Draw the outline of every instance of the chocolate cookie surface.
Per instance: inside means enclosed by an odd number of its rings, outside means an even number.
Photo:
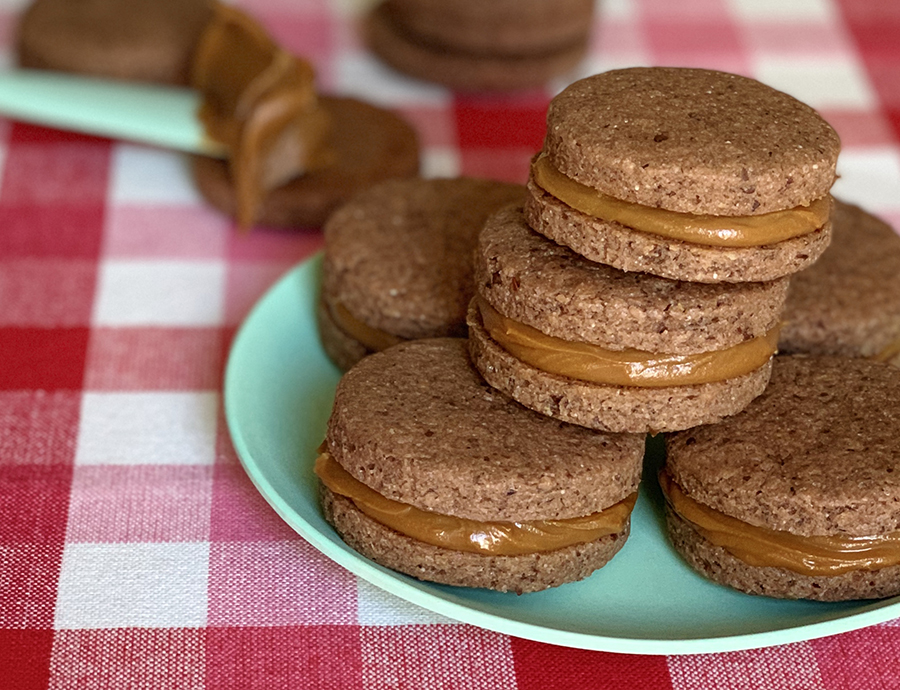
[[[322,96],[319,101],[331,120],[331,147],[335,154],[335,163],[307,173],[269,192],[262,202],[257,217],[257,224],[281,227],[317,227],[322,225],[333,211],[355,194],[372,185],[391,178],[417,175],[419,164],[419,148],[417,133],[406,121],[392,112],[353,98]],[[234,216],[236,212],[235,194],[225,161],[196,155],[192,159],[194,180],[200,192],[209,203],[228,215]]]
[[[706,519],[693,519],[697,511],[686,512],[679,501],[670,501],[671,531],[675,545],[695,568],[714,580],[751,592],[772,596],[832,599],[881,597],[900,593],[900,482],[896,441],[900,426],[900,370],[883,363],[837,357],[797,355],[776,357],[769,388],[741,413],[718,424],[679,432],[668,437],[666,472],[679,491],[721,523],[735,525],[735,540],[725,542],[708,530]],[[757,543],[769,545],[745,554],[741,546]],[[840,546],[844,542],[854,542],[854,547]]]
[[[826,354],[874,358],[900,365],[900,237],[891,226],[857,206],[836,201],[833,217],[833,238],[830,246],[814,265],[792,277],[787,299],[779,348],[784,353]]]
[[[476,256],[476,297],[469,311],[470,350],[475,365],[489,383],[530,408],[565,421],[607,431],[650,432],[679,429],[716,421],[741,409],[765,387],[775,346],[775,334],[787,288],[787,280],[767,283],[705,284],[672,281],[645,274],[630,274],[588,260],[532,231],[524,221],[521,209],[506,208],[491,216],[480,236]]]
[[[17,26],[16,47],[18,62],[21,67],[47,69],[79,73],[92,76],[187,85],[194,50],[203,30],[212,17],[212,3],[205,0],[35,0],[23,13]]]
[[[506,36],[506,30],[501,28],[499,42],[490,49],[470,50],[466,38],[459,47],[445,42],[450,35],[463,36],[470,34],[453,31],[447,26],[442,34],[444,41],[416,34],[413,30],[397,21],[390,3],[377,5],[366,18],[365,31],[367,44],[373,52],[388,64],[399,71],[417,78],[438,83],[454,89],[476,91],[510,91],[541,86],[552,78],[574,69],[586,54],[589,38],[589,21],[582,25],[582,30],[568,41],[554,45],[514,49],[515,39]],[[483,44],[490,42],[487,34],[493,33],[487,24],[480,24],[480,35],[473,35],[473,42]],[[480,7],[477,14],[494,9],[494,3],[465,3],[469,8]],[[424,20],[418,14],[414,24],[421,25]],[[503,25],[493,23],[495,29]]]
[[[598,433],[533,413],[487,385],[469,363],[464,339],[428,339],[404,343],[365,358],[344,375],[339,383],[323,449],[326,455],[366,491],[374,491],[376,501],[390,500],[391,515],[421,515],[441,520],[441,535],[409,534],[401,527],[389,527],[350,491],[336,486],[325,471],[316,470],[325,485],[322,493],[324,514],[350,546],[380,563],[419,578],[452,584],[522,592],[534,591],[584,577],[607,562],[620,549],[628,535],[630,507],[639,485],[644,444],[643,436]],[[578,523],[616,509],[621,513],[616,526],[596,537],[575,531],[574,542],[559,546],[552,534],[532,540],[549,520],[551,533],[565,534],[569,520]],[[495,542],[482,542],[478,534],[516,529],[513,524],[534,525],[526,547],[508,554]]]
[[[465,315],[474,289],[472,274],[472,253],[478,233],[489,215],[508,203],[521,203],[524,197],[524,186],[485,179],[467,178],[426,179],[412,178],[386,181],[358,194],[332,215],[324,227],[325,248],[322,275],[320,325],[325,320],[330,324],[321,329],[325,349],[343,369],[367,352],[383,349],[382,338],[376,332],[373,343],[366,340],[372,329],[387,337],[387,341],[429,337],[466,335]]]
[[[642,271],[674,279],[701,282],[767,281],[796,272],[814,262],[830,241],[830,195],[840,143],[837,134],[815,110],[789,96],[752,79],[711,70],[654,67],[616,70],[578,80],[553,98],[548,109],[546,135],[542,151],[532,162],[526,211],[531,227],[590,259],[630,271]]]
[[[621,200],[682,213],[735,216],[756,215],[805,205],[826,195],[833,183],[840,142],[834,130],[815,110],[788,95],[749,78],[710,70],[656,67],[615,70],[579,80],[557,95],[549,105],[547,134],[544,150],[557,170],[580,183]]]

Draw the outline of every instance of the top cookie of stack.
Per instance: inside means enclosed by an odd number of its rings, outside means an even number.
[[[572,84],[550,102],[544,148],[533,160],[524,212],[493,215],[482,231],[476,256],[477,295],[468,314],[472,360],[491,385],[543,414],[604,431],[656,433],[713,423],[739,412],[767,387],[790,275],[815,261],[830,242],[831,187],[840,145],[836,132],[811,108],[754,80],[726,73],[686,68],[634,68],[595,75]]]
[[[540,156],[534,161],[526,214],[531,227],[590,259],[624,270],[651,273],[672,279],[705,282],[766,281],[795,272],[814,262],[829,244],[830,190],[841,142],[832,128],[811,108],[788,95],[746,77],[708,70],[676,68],[634,68],[608,72],[577,81],[552,100],[548,111],[546,140]]]

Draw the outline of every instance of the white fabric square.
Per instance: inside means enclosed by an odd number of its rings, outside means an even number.
[[[80,465],[137,465],[141,464],[164,465],[211,465],[215,458],[218,394],[213,392],[85,392],[82,397],[81,419],[77,442],[75,462]]]
[[[409,625],[445,624],[453,624],[455,621],[400,598],[357,577],[358,621],[360,625],[375,625],[386,626]]]
[[[224,316],[224,300],[226,273],[224,262],[216,260],[108,260],[101,263],[93,317],[94,324],[101,326],[172,326],[195,327],[222,325]]]
[[[422,150],[421,161],[421,173],[423,177],[429,178],[456,177],[460,175],[461,165],[459,153],[454,149],[433,147]]]
[[[366,53],[350,53],[337,57],[333,68],[335,76],[334,90],[343,94],[356,97],[382,107],[398,108],[406,104],[425,104],[439,106],[447,105],[451,99],[451,92],[443,87],[414,79],[392,69],[380,61],[373,55]]]
[[[795,20],[824,21],[832,19],[834,14],[833,4],[828,0],[726,0],[736,18],[746,20],[762,20],[766,21]]]
[[[873,108],[876,101],[864,69],[853,56],[849,55],[834,58],[830,57],[807,58],[793,57],[789,59],[759,56],[754,59],[753,76],[768,85],[787,93],[817,109],[829,108],[840,109],[867,110]]]
[[[55,615],[55,629],[84,629],[138,627],[161,628],[201,627],[206,624],[209,544],[197,543],[67,544],[63,555]]]
[[[130,144],[118,144],[114,147],[111,165],[111,183],[110,188],[111,200],[116,203],[202,204],[202,200],[191,178],[187,158],[182,154],[166,150]]]
[[[870,212],[891,211],[900,211],[900,154],[897,150],[888,148],[871,148],[865,149],[856,148],[843,150],[838,159],[837,170],[839,177],[832,190],[834,195],[842,200],[858,204]]]
[[[603,18],[632,19],[637,16],[636,4],[634,0],[602,0],[596,4],[595,9],[596,13]]]

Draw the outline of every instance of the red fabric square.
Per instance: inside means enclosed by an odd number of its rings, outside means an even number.
[[[564,690],[618,690],[622,688],[641,688],[660,690],[672,688],[665,656],[641,656],[600,652],[553,646],[517,638],[511,638],[518,690],[549,690],[553,688]]]
[[[480,149],[466,149],[460,152],[460,167],[462,175],[492,179],[521,184],[525,184],[528,179],[531,160],[537,151],[530,149],[521,149],[497,150],[478,148]]]
[[[210,539],[215,542],[270,541],[296,539],[296,534],[265,501],[254,486],[241,466],[236,464],[217,464],[214,471],[213,494],[210,523],[211,527]]]
[[[311,626],[211,628],[207,631],[206,668],[206,690],[295,690],[310,688],[325,690],[352,690],[363,688],[360,631],[357,626]]]
[[[542,93],[516,97],[501,97],[457,96],[454,103],[458,143],[462,153],[471,148],[488,149],[499,149],[514,148],[531,150],[536,153],[542,148],[546,125],[546,116],[549,97]]]
[[[63,549],[63,542],[6,545],[0,543],[0,599],[4,603],[0,608],[0,629],[7,628],[39,630],[51,630],[53,626],[57,592]],[[4,645],[0,644],[0,668],[3,664]],[[0,675],[0,687],[17,687],[3,684],[5,676]],[[0,531],[2,535],[5,525]]]
[[[272,626],[307,625],[343,625],[356,623],[358,606],[355,576],[320,553],[306,541],[295,535],[291,540],[258,542],[211,542],[209,551],[208,620],[210,625]]]
[[[695,62],[706,56],[713,56],[721,60],[729,56],[742,58],[745,52],[741,39],[733,23],[726,20],[717,20],[692,19],[688,21],[672,18],[661,20],[652,19],[646,21],[644,29],[649,51],[656,61],[672,64],[679,60],[689,59]]]
[[[93,390],[214,390],[218,388],[223,374],[223,362],[222,331],[217,328],[149,328],[95,328],[91,334],[85,377],[85,388]]]
[[[0,545],[33,544],[49,545],[63,541],[66,529],[72,466],[48,465],[0,465]]]
[[[80,409],[80,391],[60,391],[49,393],[41,391],[0,392],[0,467],[7,465],[71,465],[74,460],[77,439]]]
[[[900,627],[876,626],[856,631],[811,641],[822,679],[823,690],[843,690],[847,688],[880,688],[896,688],[900,683]]]
[[[12,125],[9,137],[10,144],[33,144],[86,143],[96,145],[109,145],[109,139],[81,133],[57,129],[16,121]]]
[[[515,686],[520,690],[524,687],[516,676],[510,644],[510,637],[473,626],[454,624],[435,624],[429,625],[385,626],[371,625],[362,628],[363,658],[363,677],[367,690],[387,690],[397,688],[451,688],[455,690],[480,690],[511,687],[511,679],[516,678]],[[622,688],[645,688],[641,684],[627,685]]]
[[[73,259],[95,259],[99,254],[103,230],[104,210],[103,205],[55,204],[43,206],[38,204],[19,203],[9,204],[0,199],[0,254],[6,258],[17,257],[61,257]]]
[[[56,688],[102,688],[106,690],[166,690],[203,687],[205,631],[201,629],[168,629],[125,628],[121,629],[75,630],[60,630],[54,646],[51,668]]]
[[[85,327],[47,329],[19,327],[0,328],[0,359],[3,363],[0,373],[0,389],[43,389],[52,390],[81,388],[84,372],[89,330]]]
[[[7,325],[50,327],[58,326],[89,326],[91,318],[97,270],[95,262],[80,260],[41,260],[31,258],[4,262],[0,267],[0,324]]]
[[[81,141],[46,144],[16,143],[12,141],[7,152],[6,171],[0,193],[0,199],[5,203],[27,204],[31,203],[48,204],[58,203],[80,205],[104,204],[106,198],[108,182],[110,148],[108,144]]]
[[[208,466],[169,466],[147,465],[129,466],[88,465],[75,467],[72,484],[66,541],[70,543],[129,543],[202,542],[208,540],[212,469]]]
[[[0,629],[0,676],[5,687],[17,690],[45,690],[48,686],[50,674],[50,660],[54,634],[52,630],[8,630]]]

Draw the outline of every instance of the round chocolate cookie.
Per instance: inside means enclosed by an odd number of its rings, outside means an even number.
[[[374,8],[366,18],[366,40],[371,50],[388,64],[405,74],[460,90],[483,91],[508,91],[541,86],[552,78],[574,69],[585,55],[589,40],[593,3],[574,0],[559,2],[455,2],[448,3],[387,0]],[[555,12],[556,4],[569,13]]]
[[[473,362],[488,382],[530,408],[568,422],[608,431],[647,432],[681,429],[715,421],[739,411],[766,386],[788,279],[762,283],[691,283],[626,272],[589,260],[529,229],[520,209],[509,208],[492,215],[481,234],[475,256],[475,282],[478,295],[468,313]]]
[[[353,98],[328,96],[321,96],[319,102],[331,120],[330,148],[335,152],[335,162],[307,173],[269,192],[261,203],[257,213],[257,224],[280,227],[317,227],[322,225],[333,211],[357,193],[374,184],[391,178],[417,175],[419,164],[419,146],[416,132],[406,121],[392,112]],[[211,205],[234,218],[236,212],[236,198],[226,161],[195,155],[192,159],[194,180],[200,192]]]
[[[784,312],[785,323],[779,343],[779,350],[784,353],[832,354],[853,357],[868,357],[900,365],[900,237],[891,226],[856,206],[836,201],[833,213],[833,239],[831,245],[815,264],[792,277]]]
[[[628,534],[631,510],[640,479],[644,442],[640,435],[602,434],[536,414],[486,385],[468,361],[464,339],[428,339],[404,343],[366,358],[345,374],[338,385],[322,454],[317,462],[326,518],[352,548],[381,564],[421,579],[462,586],[531,592],[583,578],[604,565],[623,546]]]
[[[319,322],[324,349],[340,368],[347,369],[367,353],[382,349],[401,340],[443,336],[466,336],[466,309],[473,294],[472,255],[477,235],[489,214],[510,203],[523,203],[524,186],[478,178],[424,179],[416,177],[386,181],[356,195],[331,216],[323,228],[325,242]]]
[[[551,52],[562,47],[582,42],[590,29],[594,11],[595,0],[492,0],[488,2],[473,2],[469,0],[385,0],[382,10],[394,25],[432,45],[445,47],[449,51],[477,54],[518,55]]]
[[[631,271],[643,271],[675,279],[705,282],[769,280],[790,274],[814,262],[829,242],[830,192],[840,145],[837,134],[813,109],[783,93],[748,78],[709,70],[678,68],[632,68],[603,73],[577,81],[553,99],[548,110],[544,149],[533,163],[526,212],[531,226],[591,259]]]
[[[776,357],[769,387],[741,413],[718,424],[680,432],[667,437],[667,462],[661,478],[667,505],[669,534],[676,548],[697,571],[715,581],[751,593],[775,597],[832,600],[885,597],[900,594],[900,457],[896,451],[900,425],[900,370],[887,364],[839,357],[794,355]]]
[[[188,85],[193,53],[204,28],[212,18],[212,3],[207,0],[35,0],[23,13],[18,24],[15,48],[20,66],[80,73],[93,76],[182,85]]]

